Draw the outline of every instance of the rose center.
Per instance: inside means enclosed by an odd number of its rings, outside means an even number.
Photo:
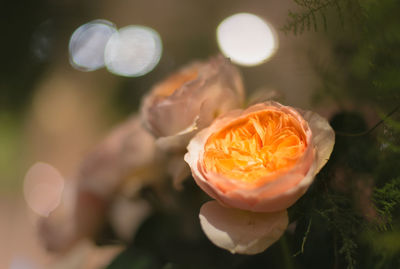
[[[160,84],[157,87],[155,91],[156,95],[163,98],[167,97],[171,95],[184,84],[188,82],[197,78],[198,74],[198,73],[197,69],[193,68],[193,69],[182,71],[178,73],[174,74],[170,76],[164,81]]]
[[[276,110],[268,110],[250,114],[243,118],[233,121],[227,126],[210,136],[205,145],[204,163],[206,170],[221,174],[228,178],[253,183],[262,178],[273,173],[286,171],[295,165],[304,152],[307,146],[306,134],[299,120],[291,114]],[[268,181],[266,178],[263,182]]]

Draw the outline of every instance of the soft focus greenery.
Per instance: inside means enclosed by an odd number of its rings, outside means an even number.
[[[329,37],[334,49],[333,62],[330,66],[320,66],[325,87],[315,95],[315,103],[327,98],[333,98],[340,107],[346,101],[351,100],[355,108],[368,107],[373,109],[383,120],[371,130],[367,129],[365,120],[360,112],[343,110],[331,119],[332,126],[337,132],[336,145],[331,159],[320,175],[310,191],[291,211],[301,224],[296,232],[297,237],[306,232],[306,225],[312,218],[312,224],[304,249],[303,257],[298,257],[300,267],[321,268],[312,262],[317,255],[324,263],[324,268],[400,268],[399,230],[400,210],[399,152],[400,138],[399,117],[400,95],[399,73],[400,19],[398,15],[400,3],[392,0],[374,1],[338,1],[295,1],[305,9],[299,13],[290,12],[287,25],[283,29],[297,33],[313,27],[303,27],[304,21],[308,24],[319,24],[315,17],[319,14],[322,18],[326,33]],[[335,25],[339,20],[343,28],[338,30],[330,28],[330,21]],[[354,8],[342,9],[346,6]],[[314,26],[314,30],[321,29]]]

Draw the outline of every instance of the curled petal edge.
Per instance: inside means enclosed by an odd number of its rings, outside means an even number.
[[[237,209],[224,207],[216,201],[209,201],[202,206],[199,214],[201,226],[207,237],[216,245],[233,253],[237,253],[251,255],[262,252],[278,240],[282,236],[288,225],[288,216],[286,210],[269,213],[258,213]]]
[[[327,120],[318,114],[314,112],[310,111],[304,111],[306,112],[301,112],[304,118],[308,123],[312,131],[313,136],[312,141],[316,150],[317,155],[316,158],[316,167],[315,174],[317,174],[328,161],[333,149],[335,142],[335,133]]]

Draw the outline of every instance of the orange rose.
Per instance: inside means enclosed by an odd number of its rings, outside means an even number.
[[[153,87],[149,94],[144,98],[141,107],[141,115],[145,126],[154,136],[158,138],[157,144],[168,151],[180,151],[184,150],[192,136],[199,130],[207,126],[220,114],[242,106],[244,99],[244,91],[241,77],[237,69],[226,59],[221,56],[218,56],[206,62],[195,62],[181,69]]]
[[[286,209],[295,203],[305,192],[313,181],[314,177],[327,161],[333,148],[334,140],[334,132],[327,121],[315,113],[300,111],[273,101],[254,105],[244,111],[240,110],[232,111],[217,119],[207,128],[198,133],[190,142],[185,160],[189,165],[196,183],[208,194],[220,203],[209,202],[202,207],[200,217],[203,230],[214,243],[233,252],[252,254],[260,252],[277,240],[283,234],[288,222]]]

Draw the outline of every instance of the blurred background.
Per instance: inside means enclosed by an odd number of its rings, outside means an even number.
[[[84,156],[107,134],[111,127],[137,111],[142,96],[156,83],[175,70],[195,59],[206,59],[221,52],[232,60],[242,72],[246,89],[249,94],[258,90],[277,90],[282,101],[288,105],[314,110],[329,118],[335,116],[338,130],[351,132],[365,131],[381,119],[399,103],[398,78],[399,52],[400,24],[395,14],[400,10],[394,1],[383,1],[378,5],[368,3],[361,5],[356,1],[329,1],[253,0],[249,1],[231,0],[150,0],[144,1],[39,0],[35,1],[5,1],[1,7],[0,81],[0,268],[49,268],[61,258],[45,251],[37,236],[38,214],[24,195],[24,179],[30,167],[39,161],[50,165],[62,182],[72,178]],[[398,144],[398,129],[388,125],[374,136],[372,144],[378,150],[370,154],[381,163],[398,155],[399,150],[384,151]],[[86,268],[95,268],[109,262],[120,249],[114,248],[99,250],[87,243],[81,250],[102,258],[86,261]],[[248,37],[256,36],[250,55],[244,54],[234,44],[244,38],[242,26],[247,24],[253,28]],[[224,20],[237,13],[250,13],[256,16],[235,23]],[[363,163],[357,174],[368,174],[368,178],[379,178],[378,172],[365,169],[369,164]],[[389,166],[377,169],[389,174],[386,178],[396,178],[397,174]],[[136,53],[128,49],[135,45]],[[339,189],[347,184],[339,182]],[[51,195],[52,190],[40,194]],[[82,268],[70,265],[64,268]]]

